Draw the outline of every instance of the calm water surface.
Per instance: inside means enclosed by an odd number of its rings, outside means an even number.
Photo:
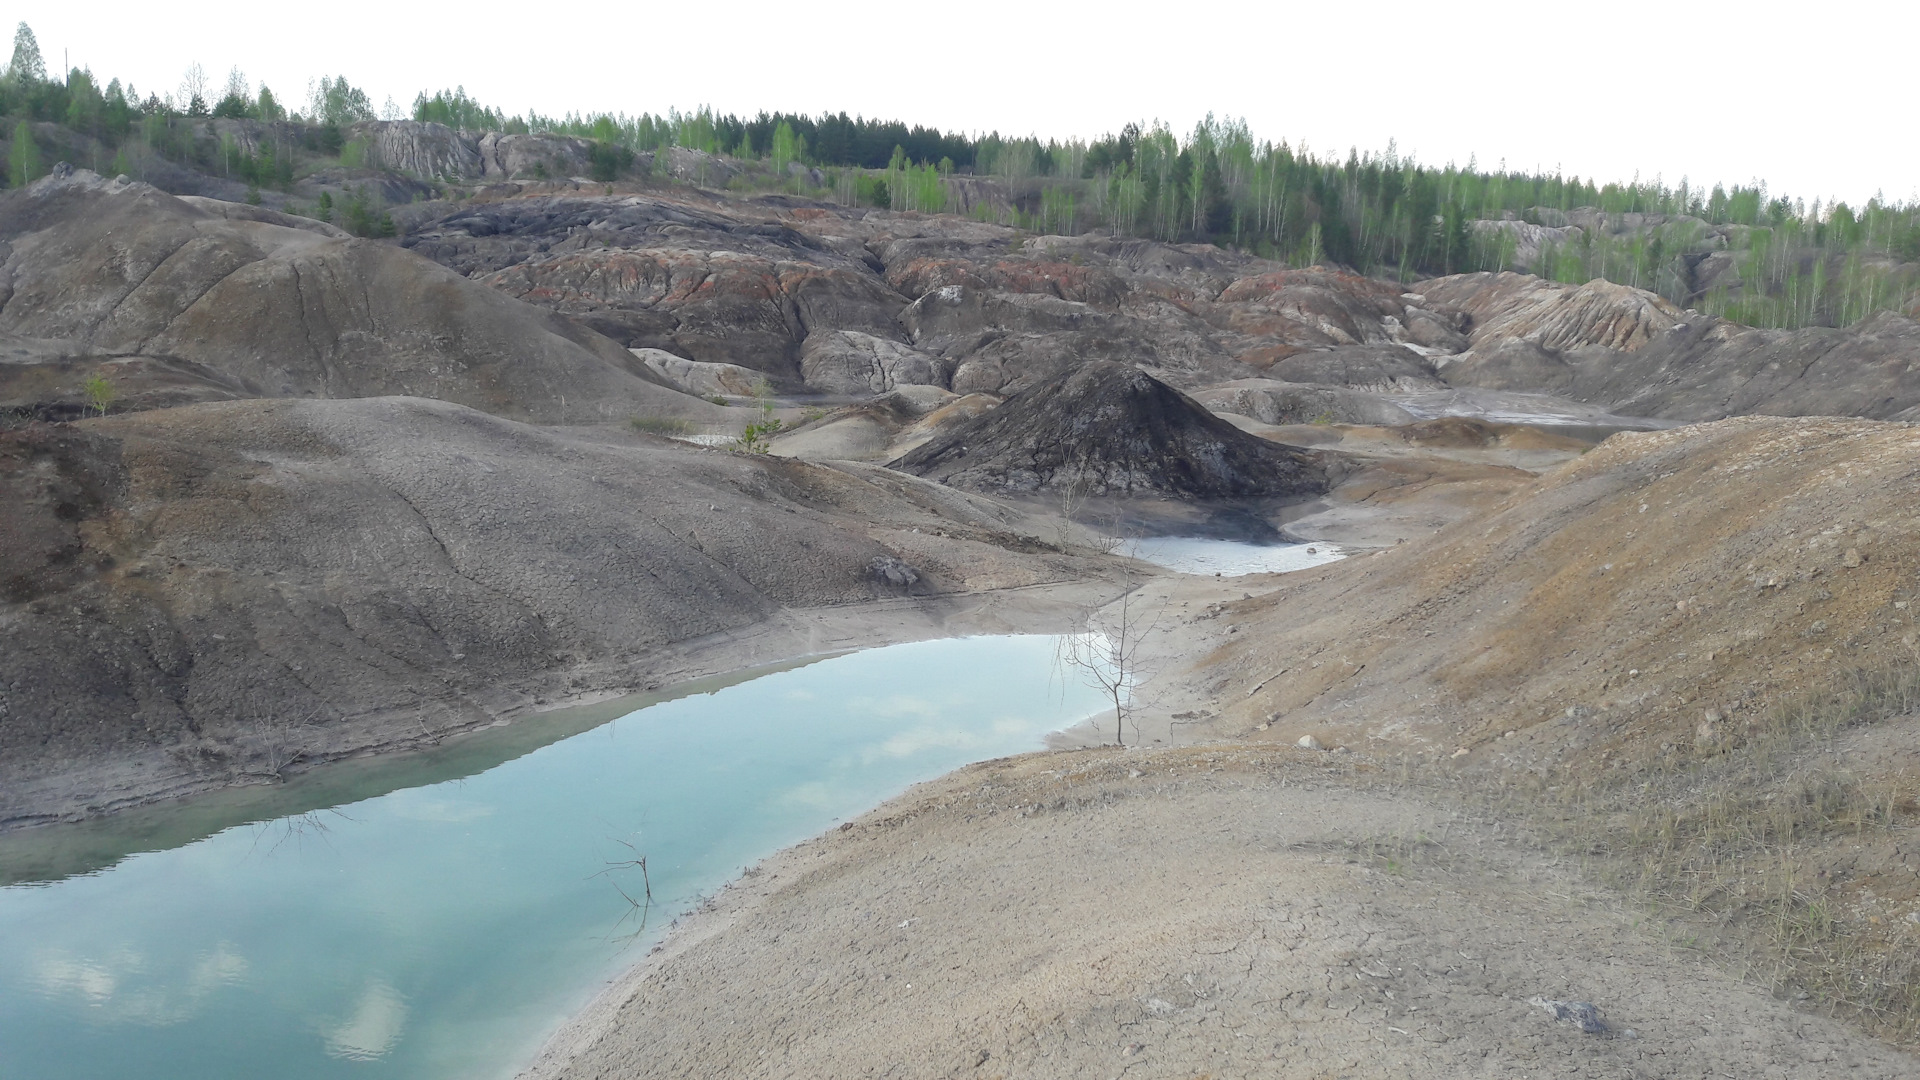
[[[133,816],[117,841],[94,826],[0,842],[0,866],[12,844],[29,846],[35,865],[112,861],[99,870],[0,888],[0,1080],[262,1077],[510,1077],[554,1027],[642,952],[673,916],[756,860],[966,762],[1038,748],[1043,735],[1099,710],[1097,694],[1054,669],[1055,638],[1028,636],[920,642],[840,656],[696,696],[661,702],[474,773],[291,815],[229,826],[178,846],[103,859],[99,850],[130,850],[155,831]],[[635,854],[645,854],[656,904],[643,932],[624,895],[643,896]]]
[[[1218,574],[1229,577],[1260,573],[1291,572],[1342,559],[1346,555],[1333,545],[1325,543],[1260,545],[1244,542],[1192,537],[1157,537],[1126,540],[1120,553],[1167,568],[1190,574]]]

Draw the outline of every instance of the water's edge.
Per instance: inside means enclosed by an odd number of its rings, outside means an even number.
[[[237,826],[302,815],[403,790],[472,776],[643,708],[725,688],[779,672],[798,669],[840,655],[845,651],[812,655],[693,679],[663,688],[554,709],[451,735],[429,748],[379,752],[341,759],[290,775],[284,782],[223,787],[161,803],[142,805],[97,818],[0,833],[0,886],[54,881],[107,868],[135,853],[178,848]]]

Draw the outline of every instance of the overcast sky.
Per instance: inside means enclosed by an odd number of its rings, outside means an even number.
[[[734,3],[242,5],[223,9],[112,1],[35,7],[28,16],[52,70],[65,54],[100,77],[130,79],[141,91],[177,89],[185,66],[198,60],[217,86],[235,64],[287,101],[302,102],[310,79],[330,72],[406,108],[418,90],[464,85],[471,95],[507,110],[651,112],[709,104],[724,112],[843,110],[960,130],[1093,137],[1134,120],[1162,119],[1183,132],[1207,112],[1244,117],[1257,137],[1306,142],[1316,151],[1382,150],[1391,139],[1424,162],[1538,167],[1608,180],[1660,174],[1667,183],[1766,180],[1774,193],[1860,202],[1880,190],[1896,201],[1920,197],[1920,145],[1913,119],[1920,5],[1833,0],[1819,5],[1626,0],[1605,4],[1478,2],[1165,3],[1150,5],[1021,2],[800,4]]]

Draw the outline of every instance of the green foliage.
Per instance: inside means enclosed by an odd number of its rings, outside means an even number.
[[[350,189],[342,209],[341,226],[356,236],[375,238],[393,237],[396,233],[396,227],[377,190],[370,193],[366,184]]]
[[[1065,187],[1050,187],[1043,191],[1039,215],[1035,224],[1038,231],[1059,235],[1077,235],[1075,196],[1072,189]]]
[[[117,391],[110,381],[100,374],[96,374],[85,381],[82,387],[82,393],[86,408],[103,417],[109,410],[117,397]]]
[[[1920,204],[1806,205],[1755,185],[1705,188],[1642,180],[1603,183],[1566,175],[1414,162],[1389,145],[1383,153],[1320,157],[1301,146],[1255,140],[1242,120],[1208,118],[1183,135],[1162,124],[1132,124],[1093,141],[955,134],[889,120],[763,112],[749,118],[712,110],[510,116],[455,89],[415,97],[413,118],[471,131],[547,131],[589,139],[590,173],[603,184],[630,173],[635,152],[655,152],[654,171],[672,173],[671,148],[766,157],[770,170],[747,170],[732,182],[746,191],[765,183],[854,206],[937,213],[962,209],[978,219],[1051,234],[1103,229],[1117,236],[1218,243],[1294,265],[1329,264],[1401,280],[1481,269],[1517,268],[1569,283],[1602,278],[1658,292],[1678,304],[1766,326],[1845,324],[1882,310],[1908,308],[1920,294]],[[339,76],[321,79],[292,125],[282,102],[235,70],[217,87],[194,64],[180,90],[167,99],[76,69],[51,82],[32,30],[21,23],[0,88],[0,112],[16,126],[8,179],[23,183],[44,169],[32,125],[61,125],[98,147],[90,166],[145,177],[158,158],[232,177],[255,189],[290,188],[300,167],[318,158],[365,166],[367,145],[342,129],[376,115],[368,94]],[[1522,245],[1503,219],[1559,228],[1580,208],[1641,216]],[[315,210],[366,235],[386,235],[392,219],[368,198],[352,195]],[[198,118],[275,121],[272,130],[224,125],[226,139]],[[816,190],[816,174],[791,175],[795,162],[819,168],[829,190]],[[966,183],[968,175],[998,175],[1005,184]],[[74,145],[40,127],[46,145]]]
[[[15,127],[11,141],[9,181],[12,187],[21,187],[37,179],[44,174],[38,147],[30,125],[23,119]]]
[[[334,215],[334,201],[330,192],[322,191],[317,200],[314,217],[323,222],[331,223]]]
[[[469,131],[499,131],[505,128],[508,120],[500,110],[483,106],[466,94],[463,86],[450,91],[442,90],[430,97],[423,91],[418,94],[413,105],[413,118],[417,121],[439,123],[458,130]]]
[[[696,433],[696,425],[682,418],[640,416],[629,419],[630,426],[636,431],[668,437],[685,437]]]
[[[775,406],[770,385],[763,378],[755,388],[760,416],[759,420],[747,424],[736,441],[738,448],[749,453],[768,453],[770,449],[770,439],[784,429],[784,422],[774,415]]]
[[[738,447],[746,452],[763,454],[770,452],[770,439],[782,429],[783,423],[778,417],[747,424],[737,440]]]
[[[22,21],[17,26],[14,46],[4,79],[16,85],[46,82],[46,67],[35,35],[26,22]]]
[[[802,159],[803,151],[802,141],[795,133],[790,122],[783,121],[774,128],[770,148],[770,162],[776,176],[783,178],[787,175],[789,165]]]
[[[366,92],[350,85],[344,76],[330,78],[323,76],[315,86],[309,99],[307,119],[311,122],[337,126],[375,119],[375,111]]]
[[[615,180],[630,168],[634,154],[623,145],[609,141],[597,141],[590,144],[589,151],[590,173],[593,179],[604,182]]]
[[[68,102],[63,119],[67,126],[77,132],[96,137],[106,134],[103,130],[106,108],[105,100],[88,72],[76,70],[70,74],[67,85]]]
[[[305,129],[303,142],[306,148],[322,156],[335,157],[342,152],[345,140],[344,133],[338,124],[323,124],[316,126],[311,126]]]

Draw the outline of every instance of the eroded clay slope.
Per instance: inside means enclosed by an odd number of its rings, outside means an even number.
[[[1038,236],[954,216],[874,211],[772,196],[734,201],[698,192],[601,195],[578,193],[500,198],[419,207],[407,213],[411,249],[517,297],[574,315],[632,348],[663,349],[691,361],[752,367],[786,388],[841,394],[880,393],[902,385],[933,385],[959,393],[1011,393],[1066,372],[1089,358],[1134,363],[1182,385],[1264,374],[1289,356],[1337,347],[1360,350],[1372,360],[1366,377],[1441,386],[1421,356],[1464,348],[1454,313],[1429,309],[1394,285],[1327,268],[1297,270],[1209,245],[1176,245],[1101,236]]]
[[[1677,309],[1652,293],[1599,280],[1573,287],[1514,273],[1479,273],[1427,281],[1417,287],[1433,304],[1460,309],[1469,321],[1471,348],[1439,361],[1443,378],[1451,385],[1554,394],[1604,406],[1619,414],[1689,421],[1713,420],[1736,415],[1845,415],[1881,419],[1908,418],[1920,400],[1920,321],[1886,311],[1848,328],[1812,327],[1793,331],[1760,329]]]
[[[0,433],[0,589],[0,820],[36,811],[40,789],[83,766],[135,762],[114,788],[72,789],[55,800],[64,810],[274,773],[299,754],[314,759],[455,729],[562,698],[637,685],[665,646],[754,626],[787,607],[1037,584],[1081,575],[1083,562],[1060,555],[1011,553],[1006,511],[949,489],[879,469],[837,470],[776,458],[706,451],[647,436],[566,436],[450,404],[416,399],[215,403]]]
[[[1755,417],[1615,438],[1547,475],[1486,515],[1376,555],[1355,559],[1233,607],[1228,615],[1242,630],[1210,658],[1236,732],[1273,718],[1269,738],[1317,734],[1324,741],[1476,752],[1489,742],[1600,766],[1627,745],[1688,747],[1735,735],[1769,702],[1853,669],[1912,657],[1920,554],[1920,427],[1868,421]]]
[[[13,340],[0,379],[5,404],[35,412],[74,400],[76,383],[96,372],[114,382],[123,409],[245,397],[353,397],[404,394],[454,401],[501,415],[547,422],[623,418],[637,412],[706,415],[713,407],[666,388],[616,344],[540,307],[525,305],[390,245],[220,213],[141,184],[104,181],[90,173],[70,170],[0,198],[0,241],[5,242],[0,334]]]

